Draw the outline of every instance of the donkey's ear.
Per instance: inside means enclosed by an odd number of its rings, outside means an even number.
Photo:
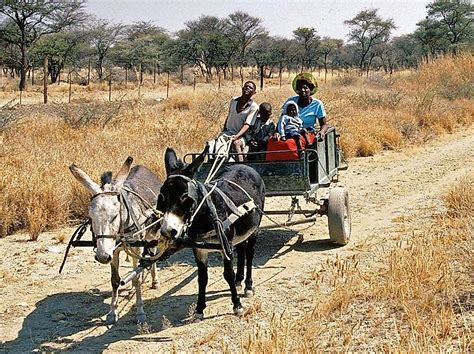
[[[76,165],[72,164],[69,168],[74,177],[88,190],[91,195],[94,195],[102,192],[102,191],[99,185],[92,180],[87,174],[78,167]]]
[[[178,159],[176,155],[176,152],[171,148],[167,148],[165,154],[165,164],[166,174],[169,175],[178,170],[182,165]]]
[[[209,150],[209,146],[210,145],[206,144],[204,151],[188,165],[183,170],[182,174],[190,178],[193,178],[197,170],[201,165],[204,161],[205,157],[207,154]]]
[[[113,183],[114,186],[120,188],[123,184],[127,178],[133,161],[133,158],[129,156],[125,161],[121,168],[115,177]]]

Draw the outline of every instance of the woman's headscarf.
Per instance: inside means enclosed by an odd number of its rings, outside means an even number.
[[[313,95],[317,92],[318,88],[318,85],[316,80],[312,74],[307,72],[305,73],[301,73],[295,76],[295,77],[292,82],[292,86],[295,93],[297,89],[297,85],[298,81],[304,81],[310,84],[311,85],[313,85],[313,89],[311,91],[311,95]]]

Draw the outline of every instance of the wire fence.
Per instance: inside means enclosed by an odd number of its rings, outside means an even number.
[[[263,67],[246,67],[243,71],[238,69],[226,72],[220,71],[214,72],[211,76],[203,75],[199,68],[182,67],[177,72],[161,71],[155,66],[153,70],[142,70],[141,65],[132,69],[125,67],[105,67],[100,74],[90,66],[86,68],[64,68],[58,73],[53,76],[48,67],[48,61],[46,57],[42,68],[32,67],[27,71],[27,85],[25,90],[20,90],[16,86],[20,80],[13,74],[0,69],[0,89],[4,93],[0,97],[0,106],[5,102],[22,104],[45,103],[51,102],[66,103],[83,102],[88,100],[109,101],[136,98],[145,98],[150,97],[159,100],[169,98],[172,94],[185,88],[195,90],[201,87],[208,89],[220,90],[227,85],[235,86],[242,85],[245,80],[254,80],[262,91],[269,86],[280,87],[291,84],[292,77],[301,70],[278,70],[271,72]],[[349,70],[337,70],[333,68],[326,70],[320,67],[315,70],[311,70],[319,79],[325,81],[329,78],[339,77],[354,74]]]

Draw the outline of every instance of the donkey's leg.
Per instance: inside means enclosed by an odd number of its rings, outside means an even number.
[[[157,279],[156,276],[156,263],[153,263],[150,270],[152,281],[151,289],[157,289],[159,284]],[[156,249],[154,248],[151,249],[151,250],[154,255]]]
[[[110,262],[111,268],[111,277],[112,293],[112,297],[110,306],[110,310],[106,317],[106,322],[110,324],[117,322],[118,318],[118,289],[120,284],[119,265],[119,255],[122,248],[120,247],[114,251],[111,263]]]
[[[241,282],[242,282],[244,278],[245,258],[245,253],[246,245],[245,247],[246,242],[245,241],[235,246],[237,253],[237,270],[235,283],[237,291],[240,291],[242,287]]]
[[[137,321],[139,324],[147,322],[146,321],[146,315],[144,311],[143,304],[141,289],[141,283],[138,277],[134,277],[132,281],[133,286],[135,287],[136,297],[136,313]],[[134,269],[136,268],[138,264],[138,260],[134,257],[132,257],[133,270]]]
[[[198,269],[198,284],[199,292],[197,304],[196,309],[195,320],[202,320],[204,317],[203,312],[206,307],[206,289],[208,282],[208,273],[207,269],[208,265],[208,252],[204,250],[194,249],[193,250]]]
[[[233,264],[232,259],[228,260],[224,257],[224,277],[228,284],[230,288],[233,306],[234,314],[241,316],[243,313],[243,308],[241,304],[239,296],[238,296],[235,284],[236,279],[235,277],[235,273],[233,269]]]
[[[255,251],[255,246],[257,239],[258,231],[251,235],[247,241],[246,250],[246,262],[247,270],[246,268],[245,288],[244,293],[246,297],[252,297],[254,293],[252,275],[253,259]]]
[[[151,289],[157,289],[159,284],[157,279],[156,276],[156,265],[157,264],[153,263],[150,270],[152,281]]]

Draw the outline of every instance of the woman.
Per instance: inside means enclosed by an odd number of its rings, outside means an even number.
[[[317,82],[311,73],[300,73],[293,79],[292,86],[298,96],[294,96],[287,99],[283,106],[285,106],[289,101],[293,101],[297,103],[299,111],[299,116],[303,121],[303,127],[308,130],[315,130],[316,120],[318,120],[320,127],[319,136],[324,137],[328,128],[326,121],[326,115],[323,103],[319,100],[312,97],[317,91]],[[278,141],[281,137],[278,132],[273,135]],[[280,130],[281,121],[279,121],[277,130]]]

